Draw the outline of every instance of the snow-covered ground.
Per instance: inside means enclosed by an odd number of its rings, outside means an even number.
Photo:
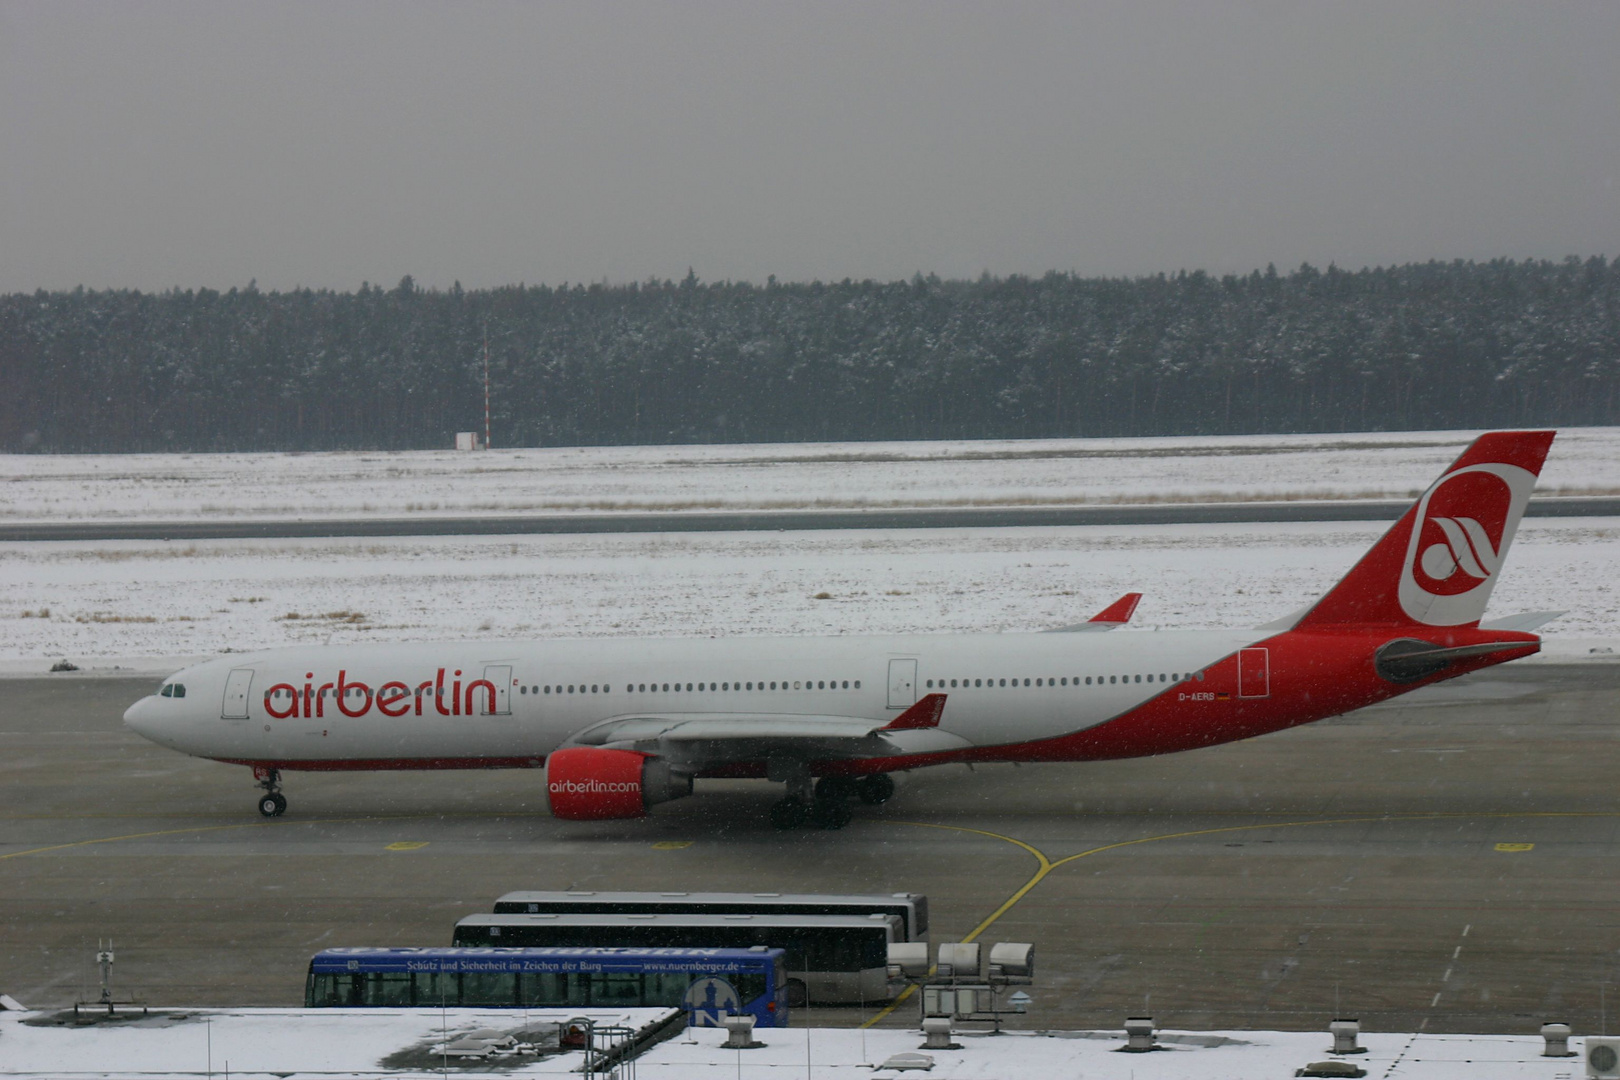
[[[722,1049],[723,1031],[699,1028],[650,1049],[634,1063],[636,1075],[675,1080],[806,1078],[810,1080],[892,1080],[916,1074],[944,1080],[990,1077],[1086,1077],[1092,1080],[1251,1080],[1256,1077],[1288,1077],[1309,1064],[1330,1059],[1331,1038],[1324,1032],[1159,1032],[1160,1053],[1123,1054],[1123,1032],[1015,1032],[998,1037],[958,1032],[959,1049],[921,1051],[919,1032],[901,1029],[850,1030],[792,1027],[755,1031],[761,1048],[742,1051]],[[107,1078],[224,1075],[247,1078],[440,1077],[438,1062],[383,1069],[389,1055],[437,1045],[445,1035],[479,1028],[518,1029],[518,1016],[509,1012],[439,1012],[219,1010],[194,1012],[182,1023],[114,1028],[33,1027],[22,1022],[29,1014],[0,1013],[0,1077],[91,1075]],[[1563,1080],[1584,1071],[1579,1058],[1541,1058],[1544,1042],[1534,1034],[1483,1036],[1367,1033],[1359,1039],[1367,1053],[1339,1058],[1378,1080],[1393,1074],[1424,1080]],[[583,1055],[573,1052],[523,1064],[508,1060],[450,1063],[446,1072],[460,1077],[578,1075]],[[932,1059],[926,1072],[883,1067],[895,1055],[922,1053]],[[1580,1053],[1585,1040],[1574,1038],[1570,1047]]]
[[[446,516],[583,512],[1027,505],[1408,497],[1428,484],[1477,432],[1392,433],[1135,439],[791,444],[521,449],[470,453],[449,451],[269,454],[0,455],[0,522]],[[1620,428],[1578,428],[1561,431],[1538,488],[1544,494],[1620,494]]]
[[[1135,618],[1140,627],[1191,628],[1258,625],[1311,601],[1339,578],[1386,527],[1381,523],[1320,523],[992,529],[629,534],[300,540],[45,542],[0,544],[0,670],[40,671],[62,656],[84,665],[171,671],[182,658],[296,643],[617,635],[725,636],[1037,630],[1082,620],[1128,590],[1147,594]],[[1551,656],[1590,655],[1590,648],[1620,648],[1620,518],[1526,519],[1491,603],[1491,615],[1560,608],[1570,613],[1545,629]]]
[[[38,671],[60,657],[89,666],[169,670],[182,658],[305,642],[620,635],[831,634],[1032,630],[1079,621],[1127,590],[1146,592],[1137,623],[1174,629],[1256,625],[1294,610],[1329,587],[1385,528],[1380,523],[1333,523],[1119,527],[246,540],[0,543],[0,671]],[[1219,438],[544,449],[469,453],[57,456],[0,456],[0,520],[40,521],[654,510],[1412,496],[1453,458],[1473,432]],[[1568,610],[1545,631],[1551,654],[1592,656],[1591,649],[1620,647],[1620,518],[1529,519],[1523,524],[1491,611]],[[1561,432],[1538,490],[1589,493],[1620,491],[1620,427]]]

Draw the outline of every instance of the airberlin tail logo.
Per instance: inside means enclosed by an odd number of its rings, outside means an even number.
[[[1429,521],[1438,526],[1444,536],[1444,540],[1421,549],[1420,566],[1425,575],[1433,582],[1447,582],[1459,572],[1478,581],[1486,579],[1499,569],[1500,556],[1484,526],[1476,519],[1464,517],[1453,518],[1431,517]]]
[[[1479,620],[1535,481],[1535,475],[1517,466],[1493,463],[1468,466],[1445,476],[1419,500],[1398,588],[1400,606],[1411,619],[1430,625],[1459,625]]]

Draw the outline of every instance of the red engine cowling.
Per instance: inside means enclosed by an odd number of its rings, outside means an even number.
[[[546,761],[548,795],[552,816],[567,820],[595,820],[637,818],[644,816],[651,805],[692,794],[692,778],[672,770],[666,761],[639,752],[591,747],[570,747],[553,752]]]

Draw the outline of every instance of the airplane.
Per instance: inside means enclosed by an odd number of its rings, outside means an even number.
[[[638,818],[656,804],[691,795],[698,778],[761,778],[786,785],[769,816],[776,828],[842,828],[852,817],[848,802],[885,803],[897,790],[892,774],[944,763],[1094,761],[1171,753],[1238,740],[1339,715],[1430,684],[1538,652],[1536,628],[1562,613],[1540,612],[1480,621],[1554,436],[1553,431],[1506,431],[1479,436],[1329,592],[1290,616],[1254,629],[1109,633],[1129,621],[1141,594],[1129,594],[1086,623],[1033,633],[693,639],[599,639],[291,647],[222,657],[180,671],[126,711],[125,724],[148,740],[188,754],[252,768],[267,818],[286,811],[280,776],[286,771],[543,768],[552,816],[572,821]]]

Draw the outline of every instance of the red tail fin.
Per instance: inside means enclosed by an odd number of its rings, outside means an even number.
[[[1551,431],[1491,432],[1476,439],[1340,582],[1296,624],[1296,628],[1348,623],[1417,624],[1436,626],[1475,625],[1481,618],[1555,433]]]

